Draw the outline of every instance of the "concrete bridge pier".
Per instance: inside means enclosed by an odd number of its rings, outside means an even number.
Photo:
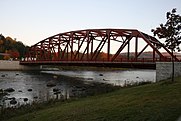
[[[171,78],[172,74],[172,62],[156,62],[156,81],[160,81],[166,79]],[[174,62],[174,76],[176,77],[181,76],[181,62]]]

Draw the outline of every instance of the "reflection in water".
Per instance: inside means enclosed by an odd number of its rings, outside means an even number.
[[[125,83],[125,81],[129,83],[130,82],[135,82],[148,81],[155,82],[155,77],[156,73],[155,70],[129,70],[123,71],[119,70],[121,71],[44,71],[41,73],[49,73],[59,75],[63,75],[72,77],[76,77],[80,78],[84,81],[91,81],[105,83],[121,86],[123,86]]]
[[[8,107],[19,107],[20,105],[29,104],[33,102],[38,102],[47,101],[53,99],[68,99],[72,97],[80,97],[89,95],[93,95],[94,93],[103,92],[107,92],[111,88],[109,84],[122,86],[125,82],[130,82],[135,81],[133,82],[146,81],[155,81],[155,70],[129,70],[127,71],[54,71],[32,72],[10,71],[4,71],[0,72],[0,106],[5,108]],[[11,88],[15,90],[11,92],[7,92],[1,91],[6,89]],[[95,83],[99,81],[101,83]],[[6,95],[2,95],[6,93]]]

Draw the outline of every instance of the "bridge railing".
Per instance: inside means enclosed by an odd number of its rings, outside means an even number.
[[[45,62],[48,63],[58,62],[62,63],[60,62],[66,63],[66,62],[68,63],[73,62],[71,63],[76,63],[76,62],[78,63],[83,62],[90,63],[88,62],[93,63],[102,63],[100,62],[105,63],[109,63],[107,62],[112,63],[125,62],[136,63],[134,62],[143,63],[153,62],[151,63],[158,62],[170,62],[172,61],[171,58],[154,58],[156,59],[150,58],[137,58],[135,61],[135,58],[131,58],[129,59],[125,58],[121,58],[113,61],[109,61],[105,59],[101,60],[72,60],[70,59],[66,60],[68,59],[62,60],[58,60],[54,59],[54,60],[51,59],[47,60],[49,59],[43,60],[39,60],[35,58],[24,58],[20,61],[22,62],[26,62],[29,63],[27,62],[32,63],[30,62],[37,63],[35,62],[39,63],[43,62],[44,64]]]

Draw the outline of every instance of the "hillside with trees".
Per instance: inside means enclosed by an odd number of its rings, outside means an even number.
[[[21,41],[16,41],[16,39],[12,39],[12,38],[8,36],[9,37],[4,37],[1,33],[0,36],[0,60],[10,60],[8,59],[18,60],[22,58],[26,52],[28,47],[29,46],[24,45]]]

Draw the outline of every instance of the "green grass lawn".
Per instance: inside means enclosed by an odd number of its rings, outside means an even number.
[[[57,102],[53,105],[44,107],[43,109],[38,109],[30,113],[22,114],[23,115],[18,115],[9,119],[8,121],[176,121],[181,115],[181,78],[177,78],[175,82],[173,83],[160,82],[155,84],[151,84],[134,87],[122,88],[116,91],[109,93],[85,98],[81,98],[77,100],[61,102]]]

